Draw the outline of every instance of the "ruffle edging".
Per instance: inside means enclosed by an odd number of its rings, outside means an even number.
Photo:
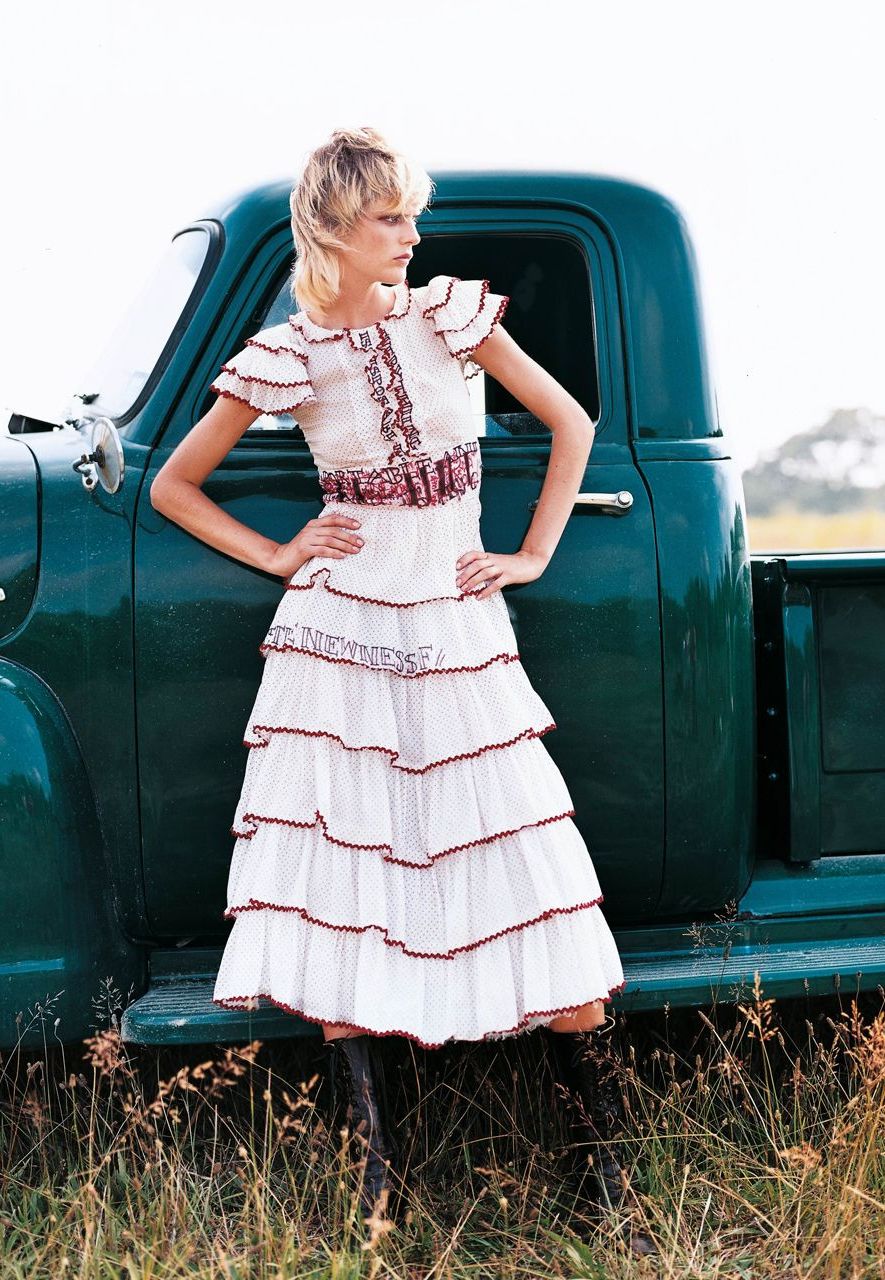
[[[250,753],[241,794],[231,827],[236,839],[251,840],[258,825],[308,829],[319,824],[330,844],[386,853],[388,861],[427,865],[445,854],[499,839],[523,828],[574,816],[574,805],[563,776],[540,739],[525,737],[502,750],[451,762],[433,770],[410,772],[393,769],[381,753],[349,751],[333,739],[285,735],[274,738],[263,751]]]
[[[262,653],[304,653],[323,660],[367,667],[408,679],[437,674],[480,671],[493,663],[519,661],[518,647],[503,598],[490,607],[473,597],[473,608],[466,609],[462,601],[445,598],[423,601],[420,611],[366,606],[366,601],[353,599],[349,594],[330,591],[327,582],[318,582],[308,590],[285,591],[260,648]]]
[[[397,947],[386,946],[377,930],[358,934],[317,927],[296,914],[262,910],[238,914],[227,943],[212,998],[221,1007],[256,1009],[261,998],[315,1022],[350,1026],[374,1034],[398,1034],[415,1039],[430,1048],[452,1040],[485,1040],[512,1034],[599,999],[607,1000],[626,985],[617,947],[599,906],[551,916],[443,960],[410,957]]]
[[[490,335],[505,313],[511,296],[491,292],[489,279],[463,279],[447,275],[437,275],[431,279],[426,287],[423,315],[431,320],[435,330],[444,340],[451,355],[460,361],[466,378],[480,373],[480,367],[469,358]]]
[[[368,1034],[377,1037],[399,1036],[407,1038],[427,1050],[440,1049],[457,1038],[453,1036],[444,1041],[429,1042],[412,1032],[402,1029],[376,1029],[339,1019],[332,1024],[328,1018],[321,1018],[282,1002],[266,992],[260,992],[256,997],[238,996],[215,999],[214,1003],[230,1011],[241,1011],[258,1008],[258,1000],[265,999],[283,1011],[316,1025],[329,1025],[342,1026],[353,1032]],[[510,1028],[488,1032],[475,1038],[479,1040],[499,1039],[523,1033],[563,1015],[572,1014],[597,998],[609,1004],[616,995],[623,991],[627,984],[625,980],[612,988],[603,996],[591,997],[588,1001],[552,1009],[531,1011],[523,1016],[518,1024]]]
[[[287,906],[253,899],[247,904],[238,906],[225,913],[225,917],[234,919],[246,912],[268,910],[297,914],[308,923],[321,927],[348,933],[364,933],[371,929],[381,934],[384,945],[399,948],[405,956],[417,959],[452,960],[458,954],[476,949],[510,933],[527,928],[557,916],[598,906],[604,900],[601,895],[594,899],[567,906],[549,908],[532,918],[509,925],[491,934],[445,951],[423,951],[411,948],[404,940],[390,937],[388,926],[373,923],[361,925],[331,922],[312,915],[303,906]]]
[[[274,415],[287,413],[317,400],[308,371],[306,357],[285,340],[289,326],[281,325],[264,331],[247,341],[244,347],[224,364],[210,388],[214,393],[246,403],[260,412]]]
[[[384,935],[385,945],[398,947],[417,958],[450,958],[557,914],[596,906],[603,901],[602,891],[586,846],[575,823],[560,821],[556,828],[544,823],[529,824],[460,857],[446,857],[429,866],[388,865],[370,851],[342,852],[313,829],[280,831],[262,827],[253,838],[256,848],[239,849],[230,871],[226,919],[254,909],[297,913],[315,925],[357,933],[373,928]]]
[[[458,583],[458,560],[469,550],[482,549],[481,508],[478,489],[468,489],[456,500],[426,506],[369,504],[338,501],[325,504],[320,521],[359,520],[359,528],[350,528],[365,540],[359,551],[335,555],[311,555],[287,580],[285,587],[296,593],[313,585],[339,599],[359,599],[362,603],[386,606],[385,612],[402,609],[415,613],[414,606],[452,599],[465,604],[472,611],[501,612],[503,621],[509,617],[507,601],[500,590],[480,601],[474,593],[462,591]]]
[[[384,854],[383,860],[390,864],[423,869],[428,868],[443,857],[469,849],[497,842],[529,828],[538,827],[575,817],[575,809],[568,809],[559,813],[540,818],[529,820],[517,827],[506,828],[462,843],[441,849],[420,862],[395,857],[392,845],[385,842],[375,844],[343,840],[330,832],[326,817],[318,809],[313,820],[301,820],[277,817],[248,812],[243,814],[241,820],[247,829],[243,831],[232,828],[230,833],[238,840],[253,840],[263,825],[305,829],[319,828],[327,841],[340,847]]]
[[[359,602],[403,608],[444,600],[454,600],[460,602],[476,598],[474,592],[462,592],[458,594],[445,594],[414,600],[396,601],[349,592],[335,586],[330,582],[331,572],[329,567],[323,566],[312,572],[307,582],[296,583],[290,579],[286,584],[286,591],[301,591],[317,589],[318,585],[323,589],[337,596]],[[325,575],[324,581],[318,583],[320,575]]]
[[[350,761],[386,754],[391,760],[384,765],[390,774],[427,774],[431,766],[445,763],[445,769],[456,768],[459,760],[480,760],[499,753],[489,748],[499,745],[511,751],[524,739],[538,738],[556,724],[552,712],[534,688],[520,660],[493,662],[472,673],[438,671],[436,679],[392,678],[388,670],[357,664],[317,660],[316,654],[269,652],[265,658],[265,669],[243,736],[247,745],[264,743],[259,751],[250,753],[249,765],[258,756],[267,756],[268,738],[305,738],[338,743],[343,759],[339,762],[350,769]],[[389,783],[378,775],[377,780],[386,787]]]
[[[400,752],[386,746],[371,744],[356,746],[346,743],[340,735],[331,731],[315,730],[299,727],[252,724],[249,731],[255,736],[255,740],[243,739],[243,745],[250,749],[262,749],[268,746],[274,734],[292,734],[310,737],[324,737],[336,741],[346,750],[361,751],[375,751],[390,755],[390,765],[404,773],[421,774],[435,768],[461,760],[476,758],[488,751],[507,748],[526,738],[539,738],[557,728],[555,721],[538,729],[530,728],[522,730],[508,740],[487,743],[472,750],[455,753],[419,766],[410,767],[399,762]]]
[[[480,672],[495,663],[512,663],[521,660],[518,651],[497,653],[478,664],[464,664],[452,666],[438,665],[421,670],[409,671],[400,671],[388,666],[378,666],[355,659],[322,652],[315,648],[272,640],[263,642],[259,649],[263,656],[272,653],[286,654],[291,653],[298,653],[327,662],[344,664],[364,669],[380,671],[410,680],[433,675],[448,675],[464,672]],[[405,661],[407,656],[390,646],[383,646],[395,654],[399,653],[401,662]]]

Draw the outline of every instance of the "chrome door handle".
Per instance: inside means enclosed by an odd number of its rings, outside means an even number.
[[[633,496],[628,490],[621,490],[613,493],[606,493],[580,492],[576,495],[575,503],[600,507],[606,514],[619,515],[625,515],[633,505]],[[534,509],[537,505],[537,499],[528,504],[530,509]]]

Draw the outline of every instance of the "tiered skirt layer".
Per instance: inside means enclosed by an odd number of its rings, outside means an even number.
[[[436,509],[357,508],[367,538],[363,551],[342,559],[313,557],[291,580],[263,642],[265,670],[244,737],[250,755],[232,829],[235,839],[225,915],[234,921],[216,980],[213,999],[226,1008],[257,1008],[261,998],[314,1022],[344,1024],[379,1035],[404,1034],[427,1046],[513,1035],[623,989],[624,977],[616,945],[600,907],[603,895],[564,780],[541,739],[556,724],[521,663],[504,596],[497,591],[483,601],[457,588],[455,562],[470,547],[479,547],[478,501],[470,495]],[[400,554],[395,561],[381,554],[394,534]]]

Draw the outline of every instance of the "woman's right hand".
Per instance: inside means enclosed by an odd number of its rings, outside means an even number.
[[[337,513],[327,513],[312,519],[288,542],[278,544],[271,557],[271,561],[268,567],[271,572],[288,579],[310,558],[317,555],[324,556],[341,557],[358,552],[363,544],[363,539],[354,531],[362,524],[358,519]]]

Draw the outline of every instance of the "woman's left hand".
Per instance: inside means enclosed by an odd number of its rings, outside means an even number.
[[[513,554],[495,553],[472,549],[460,557],[456,565],[458,571],[457,584],[463,591],[469,591],[478,599],[484,599],[507,584],[533,581],[540,577],[547,565],[547,560],[539,554],[522,551]]]

